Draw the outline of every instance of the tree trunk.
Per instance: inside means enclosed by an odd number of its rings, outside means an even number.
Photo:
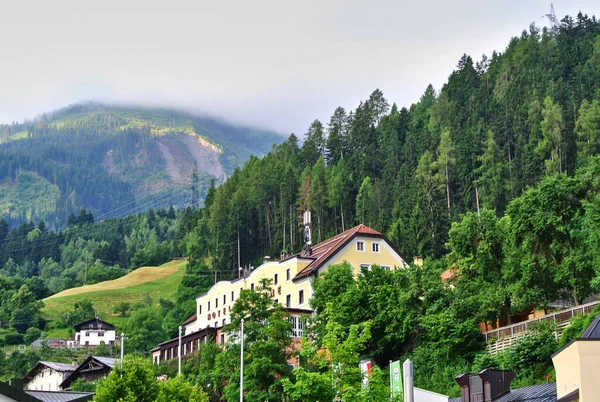
[[[447,200],[448,216],[450,216],[451,201],[450,200],[449,180],[448,163],[446,163],[445,170],[446,180]]]

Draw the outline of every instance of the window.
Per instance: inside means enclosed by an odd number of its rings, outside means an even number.
[[[278,275],[276,272],[274,275],[274,285],[278,285]]]
[[[370,264],[362,263],[360,265],[360,270],[361,272],[367,270],[367,271],[371,269],[371,265]]]
[[[232,291],[231,294],[231,300],[233,303],[234,299],[234,291]]]
[[[387,271],[391,270],[391,266],[383,265],[381,267],[382,270],[386,270]]]
[[[372,252],[377,253],[381,252],[380,251],[380,247],[379,243],[375,242],[373,242],[372,245]]]
[[[225,334],[221,334],[220,337],[220,343],[223,344],[225,343]]]
[[[214,326],[216,329],[218,326],[218,321],[215,321]]]
[[[286,295],[286,307],[291,307],[291,295],[287,294],[289,295]]]
[[[223,319],[222,321],[222,325],[225,326],[226,324],[226,319]]]
[[[299,290],[298,294],[299,298],[299,302],[297,302],[301,305],[304,304],[304,290]]]
[[[290,269],[287,269],[286,272],[286,281],[289,281],[290,279]]]
[[[251,290],[254,291],[254,283],[251,283]]]
[[[211,305],[209,300],[207,306],[207,311],[210,311],[211,309]]]
[[[289,316],[289,321],[292,327],[292,331],[291,335],[294,337],[302,337],[304,334],[304,321],[303,317],[299,316],[291,316],[290,318]]]
[[[223,305],[227,304],[226,303],[226,295],[223,295]]]
[[[218,308],[219,304],[218,303],[218,298],[219,297],[215,298],[215,308]]]
[[[362,251],[360,252],[364,251],[364,242],[362,241],[357,241],[356,244],[356,250],[358,251]]]
[[[88,331],[86,331],[85,336],[89,336],[88,337],[90,336],[90,332]]]
[[[199,305],[198,308],[198,315],[202,314],[202,305]]]
[[[104,331],[99,331],[98,334],[99,337],[103,337],[104,335]]]

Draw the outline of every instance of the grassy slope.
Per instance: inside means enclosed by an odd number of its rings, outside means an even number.
[[[150,295],[155,303],[161,298],[174,301],[177,288],[181,281],[185,270],[186,261],[174,261],[158,267],[146,267],[140,268],[121,278],[114,280],[67,290],[45,299],[44,316],[51,322],[56,320],[65,312],[73,308],[74,303],[87,299],[91,300],[101,319],[105,320],[119,327],[125,323],[126,319],[115,314],[114,309],[119,302],[126,301],[133,304],[142,301],[146,295]],[[66,337],[67,329],[55,329],[48,333],[48,337]]]

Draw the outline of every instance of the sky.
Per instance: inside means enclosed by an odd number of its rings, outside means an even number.
[[[467,53],[477,61],[482,55],[504,50],[511,37],[517,36],[533,22],[539,26],[548,25],[548,20],[540,17],[551,9],[548,0],[412,0],[319,0],[288,1],[284,0],[162,0],[105,0],[98,2],[75,0],[0,0],[0,123],[19,121],[77,102],[93,101],[179,108],[198,113],[214,115],[235,122],[268,128],[287,135],[293,132],[301,136],[315,118],[326,123],[338,105],[352,110],[376,88],[381,89],[389,102],[408,107],[418,100],[430,82],[438,90],[446,81],[462,54]],[[600,0],[559,0],[554,3],[557,18],[579,12],[600,16]]]

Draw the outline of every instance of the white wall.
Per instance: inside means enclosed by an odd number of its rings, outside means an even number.
[[[414,388],[414,402],[448,402],[449,398],[448,396],[429,391],[415,387]]]
[[[79,346],[85,346],[87,341],[89,346],[98,346],[103,341],[107,345],[116,340],[116,334],[115,330],[99,330],[95,329],[93,330],[83,330],[80,332],[76,333],[75,337],[76,341],[79,334]],[[99,336],[99,332],[104,332],[104,336]]]
[[[60,387],[59,386],[65,378],[64,373],[58,372],[49,368],[45,368],[36,374],[33,379],[26,384],[26,389],[31,390],[59,391]]]

